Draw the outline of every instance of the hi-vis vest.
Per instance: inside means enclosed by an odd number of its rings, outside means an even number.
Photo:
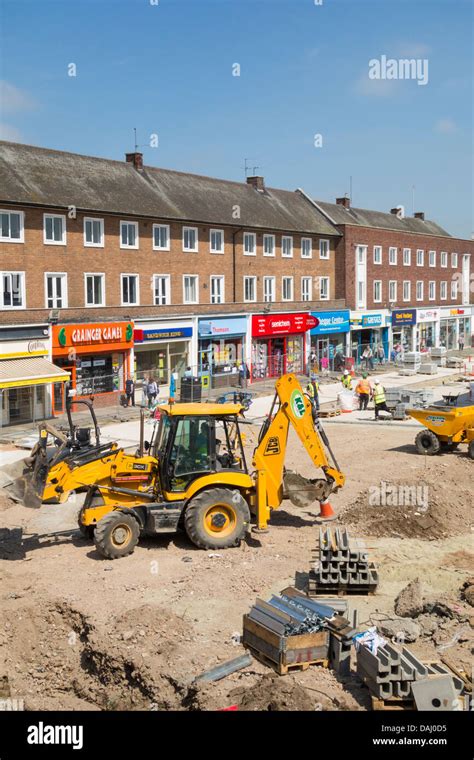
[[[374,393],[373,397],[374,399],[374,403],[377,404],[384,403],[386,399],[385,396],[385,391],[384,387],[380,384],[377,384],[374,389]]]
[[[366,379],[360,379],[357,386],[356,391],[360,394],[367,394],[367,396],[370,392],[370,384],[368,380]]]
[[[309,395],[314,398],[319,392],[319,383],[315,381],[316,382],[311,382],[308,384],[306,389]]]
[[[343,375],[341,378],[341,382],[344,387],[350,389],[351,389],[352,385],[351,375]]]

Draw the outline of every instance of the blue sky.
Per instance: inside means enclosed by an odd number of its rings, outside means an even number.
[[[472,174],[472,56],[472,0],[323,0],[320,6],[313,0],[158,0],[90,0],[2,0],[1,137],[62,150],[120,159],[134,146],[133,127],[137,128],[140,147],[148,164],[239,180],[244,178],[244,157],[259,168],[269,186],[304,189],[315,198],[330,200],[349,191],[349,176],[353,176],[353,205],[386,210],[401,203],[412,214],[412,185],[415,189],[415,206],[456,235],[470,237],[474,229]],[[429,81],[424,87],[413,80],[375,81],[368,78],[369,60],[382,57],[428,59]],[[158,134],[159,148],[149,147],[151,134]],[[70,62],[77,66],[76,77],[67,76]],[[314,147],[314,134],[322,134],[322,147]],[[234,63],[240,64],[240,76],[231,76]]]

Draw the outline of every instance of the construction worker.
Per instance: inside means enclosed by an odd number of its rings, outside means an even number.
[[[352,379],[350,375],[348,370],[346,369],[343,374],[341,378],[341,382],[343,386],[344,389],[348,390],[352,390]]]
[[[372,395],[374,401],[375,411],[375,420],[379,420],[379,412],[382,410],[388,413],[389,411],[386,404],[385,389],[380,382],[379,378],[374,378],[374,386],[373,390]]]
[[[318,376],[313,372],[310,377],[310,381],[306,387],[306,392],[311,400],[313,421],[315,421],[318,417],[320,407],[319,400],[319,380]]]
[[[355,390],[358,395],[359,399],[359,410],[366,410],[368,405],[369,400],[372,389],[366,372],[363,372],[362,375],[357,384]]]

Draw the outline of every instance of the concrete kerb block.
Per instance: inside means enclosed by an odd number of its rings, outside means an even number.
[[[456,711],[460,710],[458,696],[454,687],[452,677],[448,675],[438,675],[440,676],[422,679],[412,682],[411,688],[416,707],[418,711]]]
[[[428,670],[426,666],[419,660],[404,646],[402,649],[402,654],[404,657],[413,668],[414,670],[414,679],[416,680],[424,678],[428,675]]]

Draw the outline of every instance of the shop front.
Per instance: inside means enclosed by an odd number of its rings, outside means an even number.
[[[176,373],[181,378],[191,362],[191,343],[193,336],[193,324],[191,319],[168,321],[167,320],[153,321],[142,320],[135,323],[134,336],[134,376],[137,386],[151,376],[161,388],[165,386],[169,387],[172,373]]]
[[[364,360],[364,352],[370,347],[373,357],[372,364],[376,362],[381,363],[388,359],[389,353],[389,327],[386,323],[386,312],[382,310],[378,312],[363,313],[351,311],[350,318],[350,329],[351,355],[357,365],[361,364]]]
[[[0,328],[0,427],[10,425],[40,421],[52,416],[52,388],[57,386],[63,388],[65,383],[69,378],[69,374],[50,361],[50,348],[49,325],[17,326]]]
[[[392,338],[393,350],[397,356],[404,352],[414,351],[416,348],[416,333],[417,313],[416,309],[407,308],[403,309],[393,310],[391,315],[392,323]]]
[[[307,340],[309,345],[309,331],[318,325],[317,319],[309,313],[292,313],[288,314],[264,315],[252,315],[252,379],[257,380],[273,377],[278,377],[286,373],[302,374],[306,372]]]
[[[317,320],[318,324],[311,329],[311,356],[315,358],[316,369],[322,369],[338,370],[345,366],[345,358],[347,351],[347,344],[350,328],[350,310],[341,310],[340,311],[312,312],[312,316]]]
[[[198,345],[198,371],[204,382],[208,381],[213,389],[238,384],[238,367],[242,360],[246,361],[246,340],[248,324],[247,315],[227,318],[200,319],[198,323],[199,340]]]
[[[416,316],[417,332],[416,339],[416,350],[422,352],[429,352],[431,348],[439,347],[440,325],[440,309],[416,309]]]
[[[94,397],[95,406],[106,406],[116,403],[124,389],[126,378],[131,372],[130,360],[133,343],[133,322],[106,322],[54,325],[53,330],[53,361],[71,374],[71,388],[76,391],[76,397]],[[62,412],[64,408],[64,398],[57,389],[54,394],[54,409],[56,413]]]
[[[472,347],[472,307],[462,307],[464,308],[441,309],[440,324],[440,345],[445,347],[449,350],[458,350],[462,345],[466,348]]]

